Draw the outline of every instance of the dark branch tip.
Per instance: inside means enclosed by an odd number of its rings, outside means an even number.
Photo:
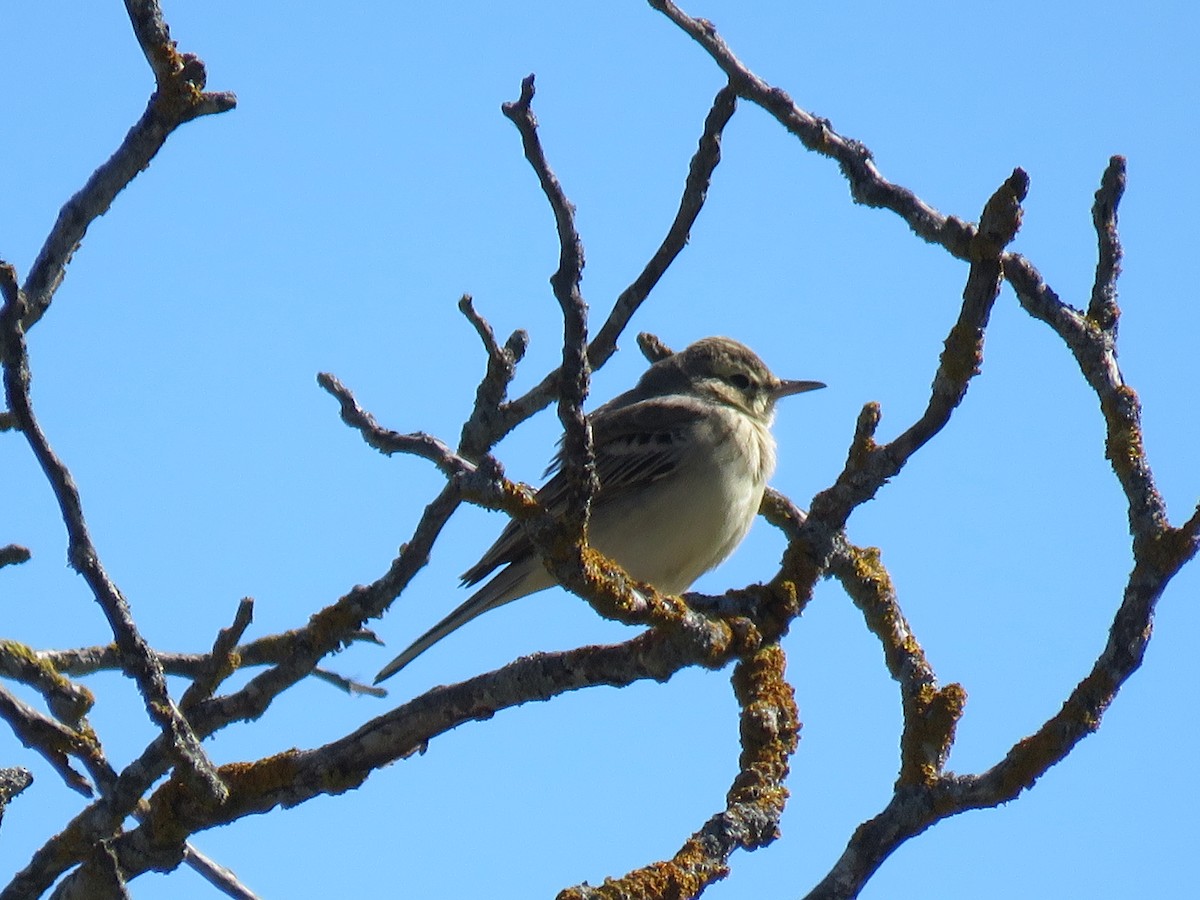
[[[637,343],[644,357],[652,364],[673,355],[673,351],[654,334],[647,332],[642,332],[637,335]]]
[[[328,392],[335,395],[343,388],[336,376],[325,372],[319,372],[316,378],[318,385]]]
[[[190,53],[183,53],[180,58],[181,65],[179,69],[178,76],[194,87],[197,91],[202,91],[207,84],[207,76],[205,64],[197,55]]]
[[[31,558],[31,551],[27,548],[23,546],[15,544],[10,544],[0,548],[0,568],[10,565],[25,563]]]
[[[980,219],[979,228],[972,249],[972,258],[995,258],[1014,237],[1019,229],[1023,213],[1021,205],[1027,195],[1030,181],[1028,173],[1017,167],[986,203]]]
[[[523,329],[517,329],[510,336],[506,342],[505,349],[509,355],[513,364],[520,362],[527,351],[529,344],[529,337],[528,332]]]
[[[868,456],[878,448],[874,438],[881,419],[881,408],[878,402],[868,402],[863,407],[857,419],[849,455],[848,465],[860,469],[866,467]]]
[[[509,101],[502,104],[502,112],[511,119],[520,116],[532,118],[531,105],[535,92],[535,72],[522,79],[520,95],[518,101]]]

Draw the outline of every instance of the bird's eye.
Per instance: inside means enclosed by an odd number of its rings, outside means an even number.
[[[743,373],[733,373],[724,377],[729,384],[741,391],[746,391],[750,389],[752,383],[750,377]]]

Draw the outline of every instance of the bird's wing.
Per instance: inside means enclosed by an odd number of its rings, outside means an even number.
[[[601,487],[596,503],[604,503],[626,490],[655,481],[672,473],[683,458],[690,428],[703,412],[693,403],[660,397],[615,407],[609,403],[591,416],[596,472]],[[497,568],[534,551],[517,522],[510,522],[480,561],[462,576],[464,585],[476,584]],[[564,456],[561,448],[546,471],[550,479],[537,493],[538,500],[553,513],[561,510],[567,491],[567,479],[561,471]]]

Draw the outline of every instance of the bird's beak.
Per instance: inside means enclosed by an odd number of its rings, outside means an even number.
[[[827,384],[817,381],[793,380],[782,380],[772,392],[773,399],[777,400],[783,397],[825,388]]]

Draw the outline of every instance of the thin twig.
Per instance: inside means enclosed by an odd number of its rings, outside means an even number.
[[[362,408],[349,390],[334,376],[328,373],[318,373],[317,380],[319,385],[338,400],[341,407],[341,418],[348,425],[358,430],[367,444],[385,455],[401,453],[415,455],[434,463],[442,473],[451,479],[469,477],[477,471],[477,466],[453,451],[449,446],[436,437],[420,432],[405,434],[382,428],[371,414]]]
[[[578,545],[585,536],[591,501],[600,485],[596,477],[590,425],[582,409],[590,386],[590,369],[587,352],[587,305],[580,290],[584,261],[583,245],[575,224],[574,209],[547,160],[537,130],[537,122],[531,107],[535,91],[533,74],[522,80],[520,97],[517,101],[503,104],[503,113],[518,128],[526,158],[535,172],[554,215],[560,248],[559,265],[549,280],[563,315],[562,363],[558,383],[558,416],[564,432],[562,440],[562,470],[568,481],[564,520],[569,534]]]
[[[486,372],[477,389],[475,404],[470,416],[462,428],[458,452],[467,459],[476,462],[490,451],[500,436],[502,426],[499,422],[502,410],[506,403],[508,387],[515,375],[517,365],[524,356],[528,346],[528,334],[523,330],[515,330],[503,347],[498,344],[490,324],[475,309],[470,295],[463,295],[459,302],[459,309],[471,323],[480,337],[488,357]]]
[[[696,152],[692,157],[677,213],[658,249],[639,275],[619,296],[606,320],[589,346],[588,357],[593,372],[604,365],[616,350],[616,342],[634,314],[688,242],[691,229],[704,205],[713,174],[721,158],[720,145],[723,130],[736,109],[736,95],[727,86],[718,93],[706,118]],[[556,395],[560,371],[556,369],[523,395],[505,406],[496,440],[548,405]]]
[[[0,718],[4,719],[22,744],[42,756],[68,787],[86,797],[92,797],[92,787],[86,777],[71,767],[69,758],[81,756],[84,740],[77,732],[43,714],[14,696],[6,689],[0,686]]]
[[[815,496],[809,512],[809,526],[822,525],[832,534],[844,526],[852,510],[873,497],[880,487],[901,470],[910,457],[943,429],[965,395],[970,380],[978,373],[981,362],[984,332],[1001,283],[1001,254],[1004,247],[1016,234],[1021,214],[1020,203],[1028,189],[1028,177],[1018,168],[987,202],[969,251],[973,256],[959,317],[948,336],[933,381],[930,399],[921,417],[893,441],[882,446],[873,438],[881,415],[875,403],[866,405],[860,415],[846,466],[833,487]]]
[[[236,900],[259,900],[258,895],[240,881],[233,871],[212,859],[189,843],[185,848],[184,862],[219,891]]]
[[[592,341],[589,350],[589,358],[594,368],[598,368],[615,351],[617,340],[634,314],[687,244],[693,227],[704,205],[714,172],[721,159],[721,142],[724,129],[736,110],[736,91],[727,84],[718,92],[706,117],[697,149],[692,157],[676,215],[658,249],[635,280],[619,294],[612,310]]]
[[[251,623],[253,616],[253,601],[249,598],[243,598],[238,605],[233,622],[229,628],[220,630],[207,657],[203,663],[201,672],[195,677],[180,700],[179,707],[185,711],[213,695],[220,684],[239,667],[235,649],[242,636]]]
[[[1087,311],[1088,317],[1104,331],[1115,333],[1120,313],[1117,303],[1117,280],[1119,276],[1122,253],[1117,227],[1117,210],[1125,189],[1126,177],[1125,158],[1115,155],[1110,161],[1095,195],[1092,216],[1098,240],[1098,257],[1092,292]]]

